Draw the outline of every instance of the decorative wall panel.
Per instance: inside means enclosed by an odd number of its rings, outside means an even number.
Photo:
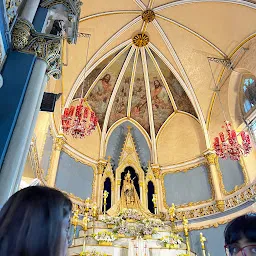
[[[204,166],[200,166],[186,172],[168,173],[164,175],[164,182],[166,201],[167,204],[170,205],[173,203],[177,205],[187,204],[192,202],[194,203],[202,201],[206,201],[212,198],[211,185],[209,181],[209,174],[208,169]]]
[[[244,177],[241,165],[238,161],[227,160],[219,159],[219,163],[220,169],[222,175],[222,179],[224,187],[227,192],[232,192],[236,187],[237,186],[241,186],[244,182]]]
[[[92,167],[85,165],[75,161],[75,160],[65,153],[61,152],[58,169],[56,180],[56,186],[57,188],[72,194],[83,199],[88,198],[86,197],[91,197],[92,193],[92,189],[94,173]]]

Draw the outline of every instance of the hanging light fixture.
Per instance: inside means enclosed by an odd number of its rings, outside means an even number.
[[[231,123],[227,120],[221,100],[219,94],[220,89],[219,88],[215,81],[210,63],[210,61],[214,61],[214,62],[223,64],[226,67],[231,69],[232,65],[231,60],[227,59],[208,58],[209,65],[211,70],[213,80],[215,84],[214,90],[216,93],[220,103],[224,118],[224,126],[222,126],[226,132],[226,136],[223,131],[219,133],[219,136],[215,137],[214,140],[213,147],[217,156],[224,159],[228,159],[229,158],[236,161],[240,160],[240,156],[247,156],[250,152],[252,148],[251,141],[248,133],[241,131],[238,135],[235,130],[231,128]],[[241,136],[242,144],[238,143],[238,137]]]
[[[86,64],[84,72],[84,77],[82,90],[78,105],[76,106],[71,106],[67,108],[64,109],[64,113],[61,117],[62,125],[62,129],[64,134],[71,135],[75,138],[84,138],[85,136],[89,136],[95,130],[97,126],[98,120],[94,111],[89,107],[88,108],[88,104],[85,104],[85,100],[83,97],[83,90],[85,82],[85,77],[87,69],[88,59],[88,53],[90,41],[90,36],[88,33],[88,44],[86,58]]]
[[[250,152],[252,148],[250,139],[249,134],[243,131],[242,130],[240,134],[242,141],[242,146],[238,141],[238,139],[239,133],[237,137],[236,131],[231,129],[231,124],[228,120],[224,121],[225,125],[221,127],[226,129],[225,130],[227,134],[226,138],[223,131],[219,133],[219,137],[215,137],[214,140],[213,146],[216,153],[219,157],[224,159],[228,159],[228,156],[231,160],[235,160],[238,161],[242,155],[247,156]]]

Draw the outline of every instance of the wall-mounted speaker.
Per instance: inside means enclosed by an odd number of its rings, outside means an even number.
[[[50,112],[54,112],[55,105],[58,95],[58,94],[44,92],[44,93],[40,109],[42,111]]]

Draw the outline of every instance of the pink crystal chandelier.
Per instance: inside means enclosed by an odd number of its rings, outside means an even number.
[[[224,121],[225,125],[221,127],[226,129],[225,130],[227,134],[226,138],[223,131],[219,133],[219,137],[215,137],[214,140],[213,146],[216,153],[220,158],[226,159],[231,158],[229,159],[234,160],[238,161],[242,155],[247,156],[250,152],[252,148],[250,139],[249,134],[243,131],[240,132],[241,140],[242,140],[242,144],[241,145],[238,141],[238,137],[235,131],[231,129],[231,123],[228,121]]]
[[[208,61],[215,87],[214,86],[213,90],[216,94],[220,104],[224,118],[224,126],[221,127],[225,129],[226,135],[224,132],[220,132],[218,137],[214,137],[213,147],[217,156],[224,159],[228,159],[229,158],[236,161],[240,160],[241,156],[247,156],[250,152],[252,148],[251,141],[248,133],[241,131],[238,135],[235,130],[231,128],[231,123],[227,120],[220,96],[219,94],[221,86],[220,87],[221,80],[217,83],[216,83],[211,65],[211,62],[214,62],[218,64],[222,64],[225,68],[229,69],[233,69],[233,64],[231,60],[227,58],[225,59],[221,59],[213,57],[208,57]],[[241,138],[241,144],[237,141],[240,136]]]
[[[76,107],[74,106],[70,106],[69,108],[65,108],[64,112],[62,116],[62,127],[63,133],[68,134],[66,135],[71,135],[75,138],[84,138],[85,136],[89,136],[96,128],[98,121],[98,120],[95,114],[89,107],[85,106],[84,105],[84,100],[82,97],[79,101],[79,103]]]
[[[96,129],[98,121],[95,112],[90,109],[85,103],[85,99],[83,97],[83,89],[85,81],[85,76],[87,69],[87,63],[84,71],[84,76],[81,95],[79,102],[77,106],[71,106],[67,108],[64,109],[64,112],[62,116],[61,115],[62,129],[64,134],[71,135],[75,138],[79,138],[81,139],[92,134],[92,132]],[[88,53],[90,41],[90,35],[86,34],[89,39],[88,40],[87,52],[86,57],[86,64],[88,59]]]

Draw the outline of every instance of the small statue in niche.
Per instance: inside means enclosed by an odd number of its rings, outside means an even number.
[[[62,37],[63,36],[65,35],[65,22],[62,20],[54,20],[52,28],[50,32],[50,34],[51,34]]]

